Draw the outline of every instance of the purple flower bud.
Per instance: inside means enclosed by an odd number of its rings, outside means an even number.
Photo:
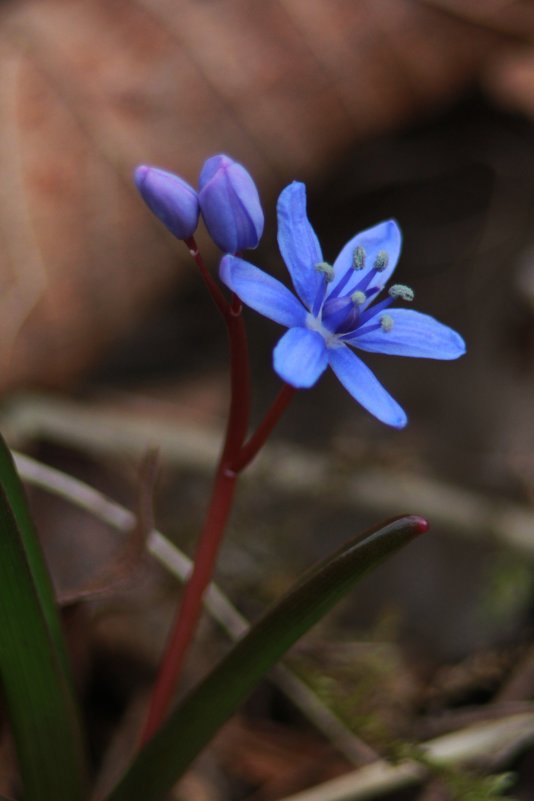
[[[264,218],[257,189],[250,175],[241,165],[224,155],[218,155],[207,160],[201,172],[199,182],[199,199],[202,216],[212,238],[222,251],[233,254],[257,246],[263,232]]]
[[[169,172],[158,168],[142,165],[135,170],[134,178],[137,188],[145,202],[151,210],[178,239],[185,240],[192,236],[197,228],[200,210],[198,194],[189,184],[179,177]]]

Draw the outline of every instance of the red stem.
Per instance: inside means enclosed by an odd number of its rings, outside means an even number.
[[[251,462],[263,445],[295,393],[295,389],[286,384],[281,389],[263,420],[245,445],[244,442],[248,426],[250,403],[250,378],[247,339],[242,314],[242,304],[234,294],[230,305],[206,267],[192,237],[186,243],[200,271],[202,278],[225,322],[229,340],[231,363],[231,400],[224,444],[215,477],[209,506],[198,544],[191,575],[188,581],[171,630],[150,703],[149,711],[141,739],[141,745],[151,738],[165,717],[175,691],[181,671],[201,613],[203,596],[212,578],[219,548],[231,510],[238,474]]]
[[[221,461],[226,468],[239,451],[245,439],[248,429],[250,413],[250,372],[247,335],[242,314],[242,305],[237,296],[233,295],[229,315],[225,318],[229,342],[231,369],[231,397],[229,414]]]
[[[250,464],[266,441],[272,431],[297,391],[294,387],[284,384],[272,404],[265,416],[254,433],[249,439],[241,448],[239,453],[235,459],[231,462],[231,468],[234,472],[239,473]]]
[[[226,461],[230,455],[236,453],[244,441],[248,427],[250,412],[250,377],[247,336],[242,315],[242,303],[234,293],[232,297],[232,302],[229,304],[204,262],[194,237],[191,237],[184,242],[198,267],[202,278],[214,302],[221,314],[225,323],[229,340],[231,367],[231,403],[222,456],[222,461]]]
[[[225,527],[232,505],[237,475],[226,471],[221,460],[217,471],[208,512],[195,556],[192,573],[185,587],[184,593],[176,615],[150,703],[149,712],[141,738],[141,745],[151,738],[165,717],[176,688],[190,643],[193,637],[201,611],[203,594],[211,579],[216,558]]]
[[[196,263],[202,278],[212,298],[223,317],[226,322],[231,314],[231,308],[226,299],[219,286],[214,279],[206,266],[198,248],[195,238],[192,236],[184,241],[189,250],[190,254]]]
[[[220,544],[231,509],[237,476],[230,466],[241,448],[248,428],[250,401],[250,379],[247,341],[240,300],[234,295],[230,305],[205,266],[195,241],[193,237],[185,242],[198,267],[204,282],[225,322],[229,341],[231,364],[231,402],[223,450],[216,473],[207,515],[200,536],[192,572],[188,581],[171,630],[150,703],[148,716],[140,742],[145,743],[155,732],[164,718],[175,691],[189,646],[193,637],[201,611],[203,595],[211,580]]]

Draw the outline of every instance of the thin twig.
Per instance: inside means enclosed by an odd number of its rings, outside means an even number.
[[[145,554],[148,536],[153,531],[153,515],[152,506],[154,490],[158,467],[158,455],[156,450],[148,452],[142,462],[139,474],[138,506],[137,513],[134,517],[134,525],[128,530],[126,538],[118,552],[113,555],[107,562],[104,568],[80,587],[73,591],[66,593],[61,593],[57,598],[58,604],[62,607],[82,601],[91,600],[116,591],[118,586],[126,582],[131,581]]]
[[[421,744],[426,759],[441,765],[461,766],[491,757],[494,766],[500,754],[507,759],[534,742],[534,712],[504,717],[498,721],[487,722],[471,726]],[[286,798],[282,801],[367,801],[418,783],[428,775],[428,770],[421,764],[411,761],[394,765],[381,760],[370,765]]]
[[[446,483],[437,478],[402,470],[370,467],[363,471],[336,470],[330,457],[293,446],[271,444],[266,446],[260,463],[253,464],[247,474],[247,481],[254,477],[282,492],[321,497],[327,503],[350,504],[357,509],[384,516],[398,513],[399,508],[416,508],[420,514],[453,533],[469,538],[497,542],[528,556],[534,554],[534,513],[528,506],[509,502],[497,496],[490,498],[465,488]],[[155,443],[161,443],[161,456],[166,463],[204,472],[211,469],[219,451],[220,434],[206,427],[173,419],[172,425],[148,415],[135,416],[55,398],[28,395],[15,398],[12,404],[5,406],[0,418],[1,428],[10,443],[40,437],[99,455],[112,453],[140,457]]]
[[[20,453],[15,452],[13,456],[18,470],[22,478],[29,483],[54,494],[83,509],[119,531],[130,532],[135,522],[135,517],[131,512],[83,482]],[[326,707],[309,687],[288,666],[278,665],[271,673],[272,680],[303,714],[353,764],[360,765],[376,758],[375,752],[365,743],[348,730],[338,718]],[[239,639],[249,628],[249,623],[215,584],[211,583],[204,598],[205,605],[209,613],[233,640]],[[153,529],[148,538],[146,550],[182,583],[188,578],[192,567],[192,561],[160,532]]]

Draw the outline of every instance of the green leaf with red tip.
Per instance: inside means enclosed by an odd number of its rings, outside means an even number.
[[[0,680],[2,695],[14,741],[25,801],[83,801],[87,797],[81,732],[66,660],[66,653],[50,581],[21,485],[8,449],[0,438]]]
[[[194,688],[140,753],[122,779],[108,797],[106,801],[161,801],[220,727],[245,699],[260,679],[307,630],[327,613],[357,582],[362,576],[427,528],[427,523],[420,517],[406,516],[371,530],[351,541],[310,571],[272,608],[263,617],[198,686]]]

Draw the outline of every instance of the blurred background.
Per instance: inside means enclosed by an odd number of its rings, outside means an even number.
[[[227,356],[223,330],[183,245],[173,240],[137,197],[130,175],[138,163],[156,164],[195,183],[205,158],[223,151],[244,164],[257,180],[266,214],[266,234],[252,261],[285,280],[285,269],[276,248],[275,201],[280,190],[294,178],[308,183],[309,213],[329,261],[356,231],[395,216],[404,232],[404,251],[395,277],[415,289],[417,307],[457,329],[467,341],[468,355],[453,364],[370,356],[366,360],[409,415],[409,428],[396,433],[366,415],[330,376],[297,397],[258,464],[244,478],[217,577],[222,589],[252,619],[306,567],[363,527],[392,515],[413,511],[429,517],[433,532],[383,567],[294,651],[291,665],[345,725],[380,754],[399,743],[423,741],[466,724],[529,710],[534,692],[534,420],[534,6],[527,0],[275,0],[4,0],[0,4],[0,387],[0,425],[12,446],[91,483],[131,508],[135,505],[135,468],[150,445],[161,448],[161,474],[156,501],[156,524],[188,553],[192,553],[222,432],[227,399]],[[119,763],[128,749],[128,734],[149,688],[180,586],[147,559],[91,603],[70,603],[65,614],[86,706],[96,767],[109,743]],[[280,688],[266,683],[192,771],[174,797],[197,801],[276,801],[347,771],[351,761]],[[97,579],[118,545],[109,529],[46,492],[32,490],[32,501],[60,598]],[[270,354],[280,332],[274,324],[247,312],[255,381],[254,412],[257,421],[278,388]],[[516,770],[510,798],[533,798],[534,772],[524,748],[484,755],[483,770]],[[188,670],[191,683],[227,648],[228,641],[207,616]],[[416,787],[375,797],[427,801],[474,797],[440,775]],[[215,270],[218,256],[200,235],[202,249]]]

